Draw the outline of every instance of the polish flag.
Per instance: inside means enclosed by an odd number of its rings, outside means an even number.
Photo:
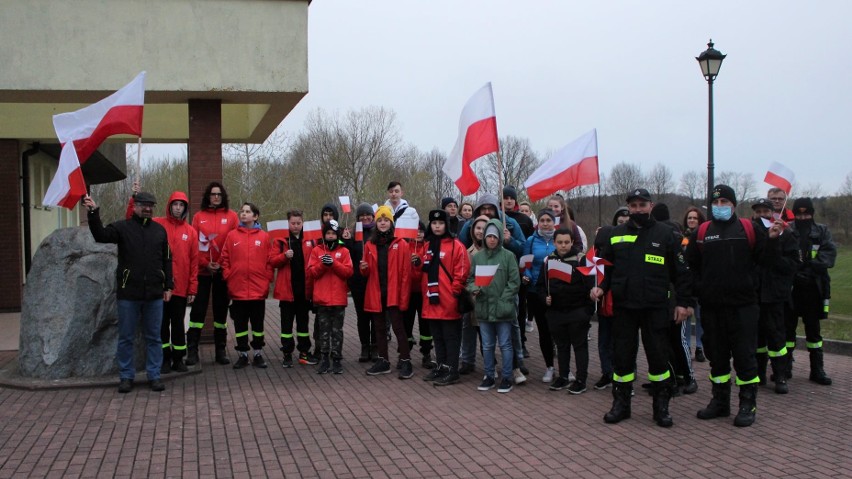
[[[363,223],[359,221],[355,223],[355,241],[364,242],[364,238]]]
[[[107,137],[117,134],[129,134],[141,136],[144,99],[144,86],[145,72],[142,72],[131,82],[105,99],[76,111],[54,115],[53,122],[59,142],[63,145],[57,173],[49,186],[42,203],[49,206],[61,206],[72,210],[87,191],[81,167]]]
[[[350,213],[351,211],[351,205],[349,196],[339,196],[339,200],[342,208],[343,213]]]
[[[479,189],[480,183],[470,166],[474,161],[490,153],[497,152],[499,147],[496,123],[496,118],[491,83],[489,82],[475,93],[464,106],[460,117],[458,138],[442,169],[455,183],[463,195],[471,195]]]
[[[379,207],[379,205],[375,203],[371,205],[373,206],[372,207],[374,214],[376,213]]]
[[[534,258],[534,254],[528,254],[520,257],[519,262],[519,267],[522,272],[527,270],[531,268]]]
[[[579,186],[599,183],[598,157],[596,129],[595,128],[559,150],[530,176],[524,184],[530,201],[537,201],[557,191],[564,190],[570,190]]]
[[[286,240],[290,238],[289,220],[275,220],[267,222],[267,228],[269,235],[273,240],[278,239]]]
[[[547,275],[548,279],[558,279],[567,283],[571,283],[573,269],[571,265],[555,260],[549,260],[547,263]]]
[[[791,193],[792,188],[795,178],[794,172],[785,166],[778,162],[773,161],[770,166],[763,182],[781,189],[788,195]]]
[[[499,265],[476,265],[475,272],[475,285],[481,287],[485,287],[489,285],[492,281],[498,269]]]
[[[394,235],[397,238],[412,239],[416,239],[419,229],[419,221],[414,218],[401,217],[396,221]]]
[[[595,284],[600,285],[604,278],[604,267],[613,265],[608,261],[596,256],[596,252],[594,246],[587,251],[586,258],[586,262],[587,266],[577,267],[578,271],[587,276],[591,275],[595,277]]]
[[[321,240],[323,235],[322,234],[322,225],[321,220],[311,220],[313,221],[308,221],[303,224],[303,234],[304,240]]]

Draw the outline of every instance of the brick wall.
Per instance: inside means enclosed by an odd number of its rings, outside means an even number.
[[[20,155],[19,144],[17,140],[1,139],[0,144],[0,205],[3,205],[4,212],[0,216],[0,237],[4,238],[4,245],[0,250],[0,280],[0,312],[21,311],[23,274],[22,257],[22,222],[20,171]]]

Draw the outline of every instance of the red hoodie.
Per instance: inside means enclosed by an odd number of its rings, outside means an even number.
[[[341,243],[331,251],[321,242],[312,249],[307,269],[307,277],[311,278],[313,291],[312,298],[315,305],[324,306],[348,306],[348,287],[347,280],[353,273],[353,267],[349,251]],[[330,254],[334,260],[331,266],[322,265],[321,257],[326,254]]]
[[[292,285],[291,276],[292,272],[290,260],[283,251],[289,250],[288,242],[293,240],[292,236],[289,240],[276,240],[273,245],[274,255],[271,262],[273,268],[277,268],[273,297],[278,300],[291,302],[295,300]],[[314,241],[310,240],[302,240],[301,244],[305,270],[305,298],[310,300],[312,291],[312,282],[307,272],[308,263],[311,257]]]
[[[411,291],[411,255],[407,241],[395,237],[388,245],[387,270],[387,307],[397,307],[404,312],[408,308]],[[367,270],[361,270],[361,275],[367,278],[364,306],[364,311],[377,313],[382,311],[382,295],[379,275],[377,246],[371,241],[367,241],[364,246],[363,260],[368,264]]]
[[[225,239],[220,259],[223,273],[223,277],[226,281],[230,298],[236,300],[259,300],[266,299],[269,293],[269,285],[272,280],[272,271],[271,262],[273,251],[267,233],[259,228],[246,228],[241,226],[230,232]]]
[[[225,238],[229,232],[236,229],[239,224],[238,216],[234,211],[221,208],[210,208],[196,213],[192,220],[192,226],[198,233],[199,246],[198,269],[200,275],[210,276],[208,265],[211,261],[220,263],[219,258],[225,243]]]
[[[173,296],[184,297],[197,294],[198,278],[198,238],[196,230],[186,222],[186,218],[188,210],[188,198],[183,192],[177,191],[170,196],[166,208],[166,216],[154,218],[154,221],[163,226],[167,233],[169,245],[172,252],[172,257],[174,285]],[[182,218],[178,219],[171,216],[171,204],[176,201],[182,201],[187,205]]]
[[[423,297],[422,317],[431,320],[455,320],[461,317],[457,305],[457,296],[465,286],[470,268],[470,263],[467,251],[462,243],[451,237],[447,237],[441,240],[440,247],[441,263],[444,268],[439,268],[438,281],[439,304],[431,304],[427,295],[428,272],[422,267],[421,289]]]

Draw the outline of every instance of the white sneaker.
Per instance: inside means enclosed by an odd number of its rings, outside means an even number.
[[[542,381],[546,383],[550,383],[553,379],[555,372],[554,367],[548,367],[545,373],[542,378]]]
[[[527,379],[521,372],[519,368],[517,368],[513,370],[513,375],[514,383],[517,385],[524,383]]]
[[[534,327],[535,325],[534,321],[526,320],[525,325],[525,331],[528,333],[530,333],[534,331]]]
[[[576,378],[574,374],[570,371],[569,370],[568,378],[569,382],[577,381],[576,380]]]

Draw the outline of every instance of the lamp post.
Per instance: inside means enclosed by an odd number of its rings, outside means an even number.
[[[709,93],[708,135],[707,208],[708,217],[712,209],[712,193],[714,185],[714,137],[713,130],[714,126],[713,113],[713,84],[715,79],[719,72],[722,62],[726,56],[714,48],[714,44],[711,39],[707,45],[708,49],[701,53],[696,59],[700,65],[702,73],[708,84]]]

